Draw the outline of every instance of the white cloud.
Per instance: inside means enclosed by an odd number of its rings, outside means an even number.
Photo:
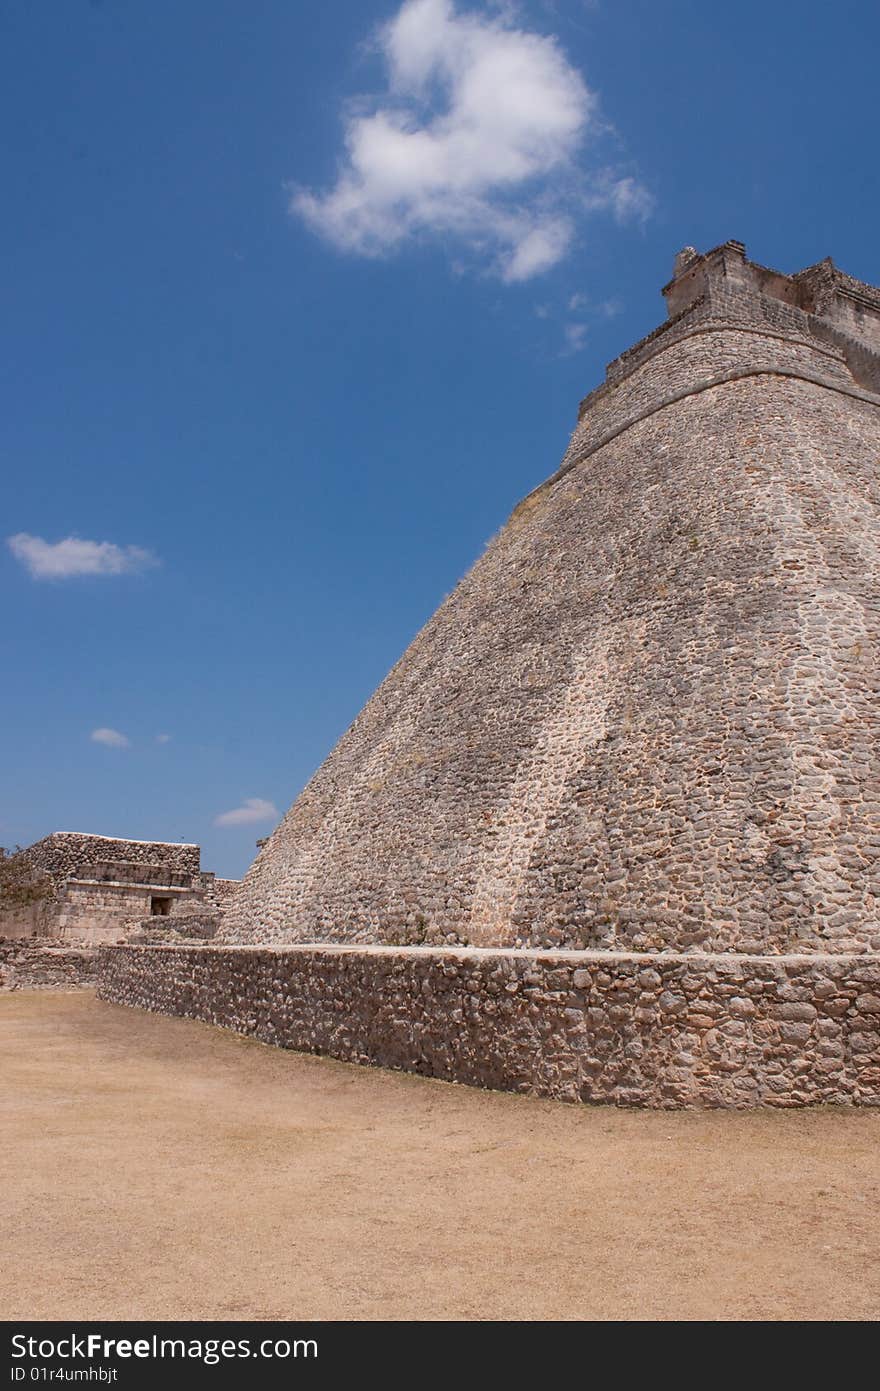
[[[172,736],[167,733],[160,733],[155,736],[155,742],[159,744],[165,744],[171,741]]]
[[[246,798],[241,806],[221,814],[215,818],[214,825],[219,827],[243,825],[277,819],[278,812],[273,802],[260,798]]]
[[[588,330],[586,323],[573,322],[566,325],[564,329],[565,348],[564,355],[571,355],[579,352],[585,347]]]
[[[34,579],[64,579],[88,575],[116,575],[136,572],[158,564],[158,558],[148,550],[135,546],[120,547],[110,542],[99,542],[70,537],[54,543],[26,533],[19,533],[6,539],[12,553]]]
[[[295,189],[290,210],[343,251],[368,256],[387,254],[413,238],[432,236],[477,251],[506,282],[525,281],[561,261],[574,238],[577,212],[607,210],[619,219],[644,215],[648,196],[634,178],[619,178],[605,168],[589,180],[574,162],[588,135],[600,133],[596,99],[554,38],[517,28],[507,8],[493,18],[484,11],[459,11],[451,0],[407,0],[377,38],[388,72],[386,90],[365,115],[363,105],[345,121],[345,155],[335,186],[325,192]]]
[[[602,302],[598,305],[598,312],[604,317],[610,319],[618,316],[622,311],[624,306],[620,300],[613,298]]]
[[[91,741],[109,747],[122,749],[130,747],[130,741],[125,735],[114,729],[106,727],[101,727],[92,731],[90,737]]]
[[[607,193],[608,201],[616,219],[620,222],[632,220],[645,220],[653,210],[654,200],[644,187],[631,177],[620,179],[609,176]]]

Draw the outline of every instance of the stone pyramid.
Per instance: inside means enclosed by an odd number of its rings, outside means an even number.
[[[743,245],[732,240],[702,256],[688,248],[676,259],[665,324],[609,365],[604,383],[586,398],[562,466],[516,508],[507,524],[406,652],[280,823],[243,882],[223,934],[227,944],[341,943],[595,950],[615,952],[854,953],[880,947],[880,291],[838,271],[829,259],[789,277],[747,260]]]

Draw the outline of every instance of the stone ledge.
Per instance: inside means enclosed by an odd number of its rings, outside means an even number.
[[[161,883],[145,882],[134,880],[109,880],[70,876],[65,882],[69,885],[101,889],[113,889],[117,888],[134,889],[142,893],[153,892],[163,895],[192,895],[193,891],[191,887]]]
[[[342,943],[322,942],[274,944],[220,942],[191,948],[198,951],[251,953],[280,956],[299,953],[346,954],[399,957],[403,959],[421,956],[432,957],[546,959],[560,964],[587,962],[636,962],[642,964],[659,960],[668,963],[708,962],[713,963],[767,962],[780,963],[849,962],[855,964],[867,961],[880,962],[880,953],[868,951],[831,953],[825,951],[794,953],[708,953],[697,950],[684,952],[658,951],[631,952],[595,949],[575,950],[546,948],[482,947],[459,945],[445,946]],[[177,944],[161,944],[149,950],[178,950]]]
[[[668,1108],[880,1104],[880,954],[826,955],[649,954],[460,948],[297,946],[102,947],[98,995],[109,1001],[200,1019],[277,1046],[411,1071],[466,1084],[576,1101]]]
[[[752,378],[767,377],[787,378],[825,389],[874,406],[880,405],[880,395],[857,386],[825,378],[804,368],[793,368],[780,364],[772,367],[738,368],[714,374],[666,394],[642,409],[635,412],[593,442],[567,453],[558,469],[528,494],[518,506],[553,486],[582,463],[634,427],[671,406],[715,388]]]

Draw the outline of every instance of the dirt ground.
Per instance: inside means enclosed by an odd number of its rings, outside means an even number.
[[[155,1016],[99,1002],[89,993],[19,992],[0,997],[0,1063],[3,1133],[2,1318],[403,1319],[872,1319],[880,1316],[880,1112],[846,1110],[656,1113],[566,1106],[282,1052],[196,1022]]]

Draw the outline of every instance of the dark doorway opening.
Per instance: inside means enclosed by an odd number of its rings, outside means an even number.
[[[171,897],[161,896],[151,896],[151,915],[158,916],[166,916],[170,914],[172,902]]]

